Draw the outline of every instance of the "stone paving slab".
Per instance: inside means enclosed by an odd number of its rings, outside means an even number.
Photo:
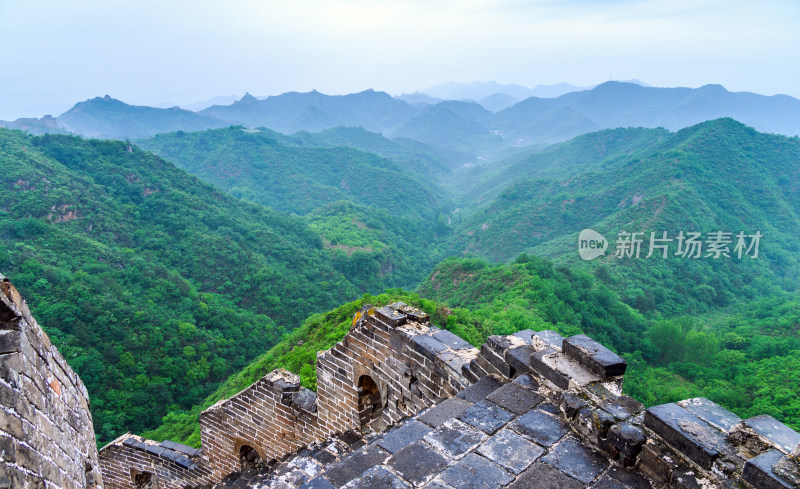
[[[503,429],[477,448],[477,452],[515,474],[519,474],[529,466],[544,453],[544,449],[522,437],[509,429]]]
[[[760,415],[745,420],[745,425],[749,427],[759,434],[776,444],[781,451],[785,453],[791,452],[800,442],[800,433],[796,432],[781,422],[768,415]]]
[[[418,420],[434,428],[439,426],[449,419],[456,418],[473,405],[472,403],[457,397],[446,400],[423,414],[417,417]]]
[[[441,479],[456,488],[461,489],[491,489],[500,488],[512,481],[515,477],[500,467],[500,466],[478,455],[471,453],[459,462],[448,469],[442,474]]]
[[[544,456],[541,460],[570,476],[587,484],[591,482],[604,470],[609,466],[608,461],[603,457],[589,449],[574,439],[568,438],[559,443],[551,452]]]
[[[484,400],[467,409],[459,418],[462,421],[483,431],[488,434],[492,434],[514,418],[514,415],[494,403]]]
[[[569,431],[562,421],[540,410],[534,410],[522,416],[510,425],[511,429],[527,437],[540,445],[547,447],[552,445],[560,439]]]
[[[515,383],[509,383],[499,388],[486,397],[486,399],[509,411],[519,415],[526,413],[532,409],[544,399],[542,396]]]
[[[406,447],[395,454],[387,461],[387,465],[391,466],[398,474],[415,486],[421,485],[443,471],[448,466],[448,460],[430,446],[421,441],[418,441]]]
[[[516,481],[508,486],[508,489],[542,489],[546,488],[561,489],[584,489],[586,485],[549,465],[541,462],[536,462],[534,465],[520,475]]]
[[[494,391],[504,384],[492,376],[488,376],[482,378],[477,382],[469,386],[460,392],[457,397],[461,398],[473,403],[481,401]]]
[[[389,453],[380,448],[376,445],[368,445],[353,453],[349,456],[326,470],[325,475],[334,485],[341,486],[358,476],[369,468],[376,465],[380,465],[389,457]]]
[[[401,426],[389,432],[376,442],[378,445],[393,454],[412,443],[421,439],[432,430],[430,427],[416,420],[410,420]]]
[[[487,435],[481,431],[470,426],[461,421],[453,419],[448,421],[425,437],[425,440],[439,451],[447,455],[452,458],[459,458],[477,446],[482,442],[487,439]]]
[[[395,475],[382,466],[377,466],[368,470],[360,477],[352,481],[345,486],[346,489],[406,489],[411,487]]]

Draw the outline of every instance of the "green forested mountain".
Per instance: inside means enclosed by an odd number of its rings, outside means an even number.
[[[87,137],[95,138],[126,139],[146,138],[159,133],[181,130],[196,131],[211,128],[223,127],[228,124],[216,119],[199,115],[193,112],[176,107],[165,109],[143,106],[133,106],[107,96],[98,97],[79,103],[57,118],[58,126],[67,131]]]
[[[669,314],[699,311],[769,294],[776,289],[795,290],[800,276],[798,261],[800,226],[800,139],[759,133],[731,119],[719,119],[688,128],[666,137],[661,132],[643,133],[643,149],[621,146],[617,154],[604,158],[603,151],[591,148],[569,165],[547,168],[552,156],[537,155],[521,163],[519,171],[532,173],[536,178],[518,181],[504,189],[497,198],[463,220],[452,237],[453,253],[472,253],[495,260],[507,261],[523,251],[555,258],[560,262],[589,267],[609,277],[628,303],[637,304],[641,310],[657,310]],[[759,257],[705,258],[676,257],[677,245],[674,241],[668,258],[658,255],[646,259],[648,240],[640,259],[614,257],[615,243],[619,232],[643,232],[649,241],[650,232],[664,233],[675,239],[680,231],[708,233],[716,231],[762,233]],[[603,234],[611,244],[606,256],[583,264],[577,254],[578,232],[589,227]],[[586,150],[586,136],[565,144],[558,151],[569,152],[572,142]],[[737,243],[732,235],[729,253]],[[572,167],[583,167],[582,172],[572,172]]]
[[[372,154],[346,147],[302,147],[286,144],[289,140],[271,131],[245,130],[237,126],[223,129],[194,133],[180,132],[160,135],[138,143],[144,148],[152,151],[235,196],[297,214],[305,214],[324,204],[341,200],[350,200],[357,203],[385,209],[397,215],[433,220],[443,199],[436,187],[404,171],[392,161]]]
[[[504,159],[464,168],[460,163],[492,147],[496,134],[436,126],[439,113],[486,128],[497,116],[469,103],[444,103],[418,112],[417,121],[433,116],[423,133],[439,130],[440,147],[405,138],[391,140],[365,129],[340,127],[288,136],[270,130],[236,127],[164,134],[132,144],[53,135],[34,137],[7,130],[0,131],[0,267],[30,299],[36,315],[89,387],[101,441],[127,430],[151,430],[167,412],[163,425],[148,435],[196,442],[196,415],[201,408],[279,365],[298,372],[308,386],[314,387],[313,351],[328,347],[345,333],[342,325],[361,303],[406,300],[429,310],[436,321],[477,345],[492,333],[505,334],[526,328],[588,333],[626,356],[632,367],[626,381],[627,392],[650,404],[703,394],[744,416],[765,412],[800,427],[800,402],[797,397],[800,250],[800,139],[760,133],[732,119],[712,120],[672,133],[663,128],[607,129],[538,150],[521,148]],[[679,232],[699,232],[707,248],[710,232],[729,232],[728,258],[675,256]],[[578,232],[590,227],[610,241],[604,257],[582,262],[577,251]],[[613,256],[620,232],[643,232],[640,258]],[[735,256],[735,234],[761,235],[758,258]],[[672,237],[668,257],[647,256],[650,232]],[[323,316],[313,316],[364,293],[378,293],[388,287],[417,288],[418,296],[396,289],[382,297],[367,296]],[[282,337],[311,314],[301,328]]]
[[[767,413],[796,428],[800,426],[800,395],[795,387],[800,383],[800,341],[795,334],[800,322],[800,297],[785,294],[736,308],[732,315],[697,318],[681,317],[668,320],[652,320],[620,301],[620,297],[592,275],[556,266],[545,260],[521,255],[512,264],[494,265],[475,259],[449,259],[438,265],[414,295],[394,289],[381,296],[367,296],[322,315],[314,315],[282,341],[228,381],[202,403],[189,410],[170,413],[159,428],[144,435],[157,439],[173,439],[199,446],[198,413],[218,400],[229,397],[275,368],[285,368],[298,374],[305,387],[316,388],[315,353],[330,347],[348,332],[352,316],[364,304],[382,305],[398,300],[420,307],[430,314],[434,323],[450,330],[477,346],[492,334],[510,334],[523,329],[553,329],[564,335],[586,333],[623,354],[629,363],[623,390],[649,406],[699,396],[709,397],[744,417]]]
[[[104,442],[127,430],[140,431],[151,426],[168,411],[193,405],[217,384],[277,341],[281,332],[293,327],[309,314],[349,300],[375,280],[365,272],[348,278],[349,257],[335,254],[305,220],[235,199],[151,154],[122,142],[88,141],[66,136],[30,137],[18,131],[0,130],[0,268],[29,299],[34,313],[89,388],[99,439]],[[316,226],[325,228],[323,215]]]

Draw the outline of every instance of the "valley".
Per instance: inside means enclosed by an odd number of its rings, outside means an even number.
[[[33,312],[88,387],[100,444],[128,431],[198,446],[197,412],[280,366],[298,374],[306,388],[315,388],[315,353],[343,338],[353,313],[365,304],[383,305],[400,300],[426,310],[434,322],[478,346],[491,334],[505,335],[524,329],[552,329],[564,335],[585,333],[620,352],[631,365],[624,390],[647,405],[704,395],[742,416],[766,413],[800,429],[800,339],[800,262],[800,141],[793,103],[709,86],[696,89],[660,89],[627,83],[610,82],[550,98],[532,97],[493,111],[473,101],[446,100],[413,104],[374,90],[345,96],[293,93],[263,99],[247,96],[231,104],[199,110],[136,108],[108,98],[91,99],[59,117],[57,135],[31,122],[21,130],[0,129],[0,268],[31,301]],[[681,231],[762,233],[759,258],[615,257],[614,244],[620,232],[668,232],[672,237]],[[579,259],[577,234],[588,227],[608,238],[606,255],[589,262]]]

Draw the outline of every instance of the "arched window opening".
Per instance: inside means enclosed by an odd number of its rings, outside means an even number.
[[[262,459],[256,449],[248,445],[242,445],[239,450],[239,458],[241,467],[243,470],[256,464]]]
[[[367,428],[373,420],[380,418],[383,408],[380,390],[374,380],[369,375],[362,375],[359,379],[357,384],[358,394],[358,410],[360,425],[362,429]]]
[[[132,468],[131,473],[134,488],[139,489],[151,489],[155,487],[153,483],[153,473],[141,471],[133,469]]]

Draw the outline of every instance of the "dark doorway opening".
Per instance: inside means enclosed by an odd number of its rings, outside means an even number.
[[[358,380],[357,389],[358,387],[358,410],[360,425],[362,429],[368,427],[373,420],[380,418],[383,408],[380,390],[374,380],[369,375],[362,375]]]
[[[248,445],[242,445],[239,450],[239,456],[241,468],[244,469],[252,466],[259,462],[261,458],[258,452],[252,447]]]

